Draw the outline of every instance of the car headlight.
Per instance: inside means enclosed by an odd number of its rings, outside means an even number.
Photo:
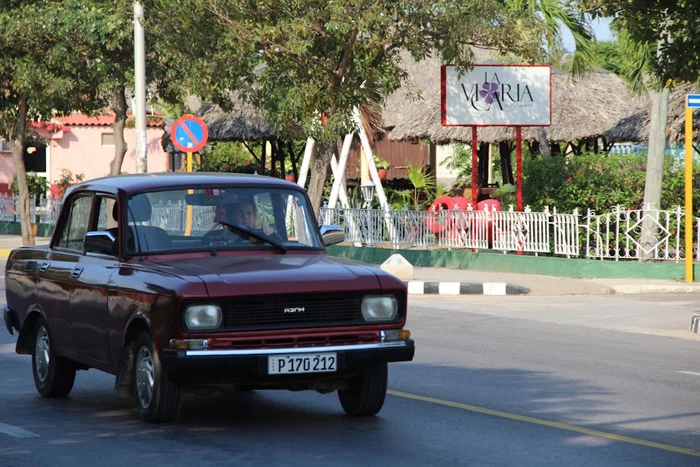
[[[396,317],[398,309],[398,305],[394,296],[368,296],[363,299],[361,307],[363,318],[367,321],[385,321],[392,320]]]
[[[218,328],[222,321],[222,313],[221,308],[217,305],[190,305],[185,310],[184,319],[186,327],[191,330],[209,330]]]

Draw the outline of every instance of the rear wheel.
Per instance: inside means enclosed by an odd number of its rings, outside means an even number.
[[[44,318],[40,318],[36,328],[32,357],[32,366],[35,385],[38,392],[45,397],[56,397],[54,398],[66,397],[71,391],[75,381],[76,369],[74,365],[69,361],[56,355],[54,351],[47,323]]]
[[[170,422],[176,419],[180,411],[182,395],[181,386],[168,375],[163,369],[151,337],[148,333],[142,333],[136,341],[135,348],[134,375],[134,391],[140,416],[146,422]]]
[[[348,415],[357,416],[372,416],[377,414],[381,410],[386,396],[388,376],[387,364],[383,364],[367,372],[363,375],[349,380],[350,388],[338,392],[341,405]]]

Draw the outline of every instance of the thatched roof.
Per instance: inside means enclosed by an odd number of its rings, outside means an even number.
[[[685,105],[686,95],[700,92],[697,87],[689,83],[685,83],[678,86],[671,91],[669,96],[667,130],[667,138],[671,141],[683,141],[685,133]],[[645,108],[622,120],[605,135],[613,140],[636,142],[647,141],[649,137],[650,125],[651,103]],[[693,115],[693,140],[700,139],[700,110],[694,110]]]
[[[632,95],[621,78],[612,73],[602,70],[593,71],[575,80],[565,72],[554,68],[552,79],[552,125],[546,129],[549,140],[555,142],[566,142],[591,138],[603,135],[621,120],[647,107],[647,99]],[[457,141],[470,143],[472,134],[471,127],[445,127],[441,125],[440,76],[440,65],[434,58],[417,63],[409,58],[406,67],[409,77],[406,85],[386,101],[384,120],[393,124],[393,129],[388,137],[392,140],[403,141],[425,138],[439,144]],[[507,127],[479,127],[478,136],[480,141],[495,143],[515,139],[515,129]],[[538,140],[536,127],[524,127],[522,134],[524,140]],[[407,100],[404,96],[420,93],[423,100]]]
[[[225,112],[217,104],[209,103],[202,106],[197,113],[207,125],[209,132],[209,141],[241,141],[262,140],[275,138],[276,134],[270,125],[266,124],[259,109],[249,103],[239,99],[235,99],[233,112]]]

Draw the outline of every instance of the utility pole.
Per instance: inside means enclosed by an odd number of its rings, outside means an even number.
[[[146,84],[145,73],[145,38],[143,22],[144,18],[144,13],[143,6],[138,0],[134,2],[134,70],[135,74],[134,99],[134,107],[136,142],[136,173],[147,173],[147,153],[146,149],[147,145],[146,126],[146,103],[145,88]]]

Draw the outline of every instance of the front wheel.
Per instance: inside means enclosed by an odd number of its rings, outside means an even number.
[[[176,419],[180,411],[182,395],[182,387],[168,375],[163,369],[152,339],[148,333],[143,333],[138,338],[135,345],[134,378],[134,388],[139,414],[144,421],[151,422],[170,422]]]
[[[76,367],[69,361],[56,355],[54,351],[46,319],[40,318],[36,328],[35,338],[32,355],[32,367],[35,385],[37,390],[42,396],[58,398],[66,397],[71,391],[74,384],[76,373]]]
[[[372,416],[377,414],[381,410],[386,396],[388,377],[387,363],[385,363],[367,372],[363,375],[349,380],[350,388],[338,392],[340,402],[343,408],[348,415],[357,416]]]

